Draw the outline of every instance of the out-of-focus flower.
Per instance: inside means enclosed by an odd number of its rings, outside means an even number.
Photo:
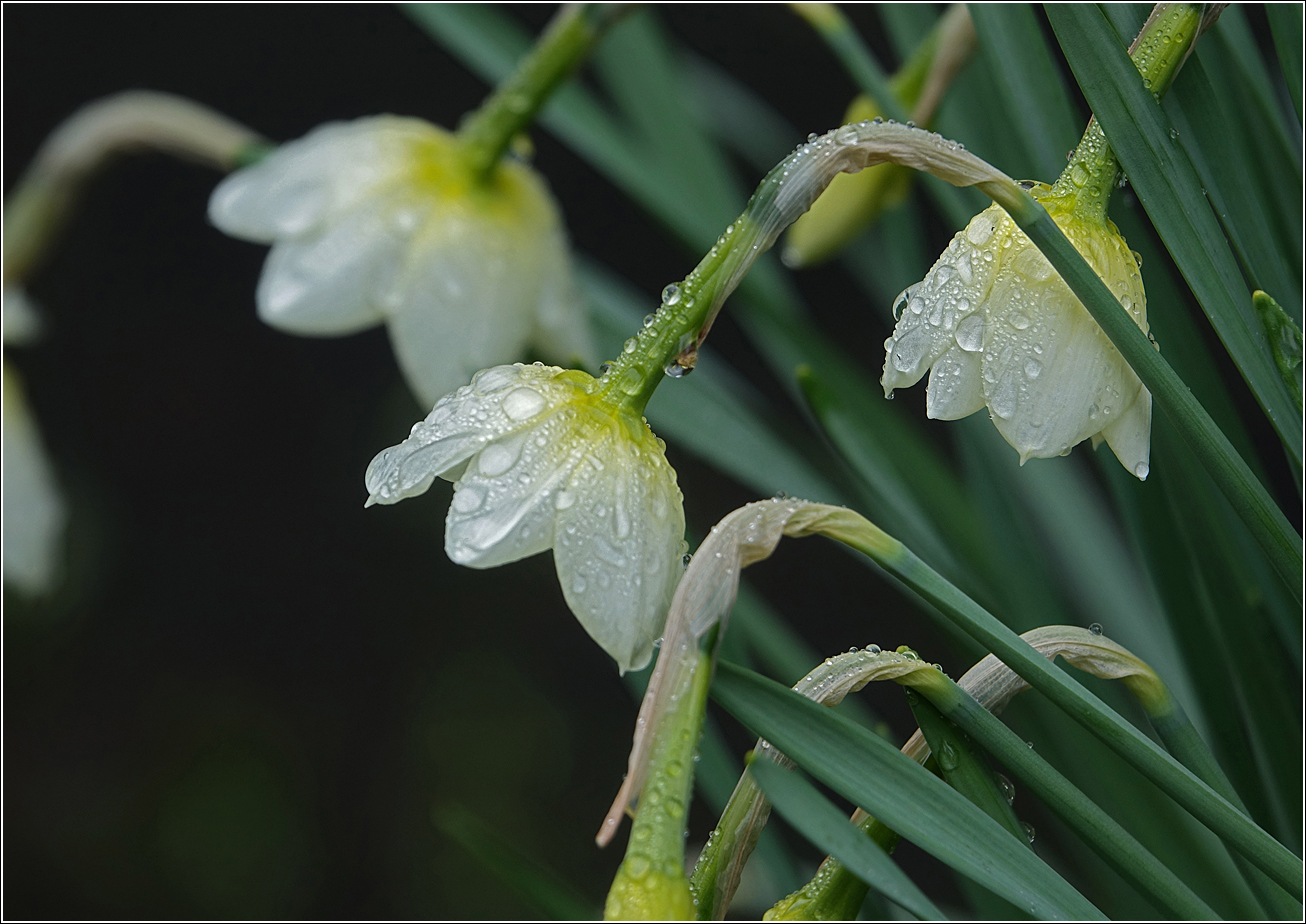
[[[6,361],[3,371],[3,581],[30,596],[45,595],[54,589],[61,562],[61,548],[66,511],[37,427],[29,409],[20,377]],[[7,345],[29,342],[38,334],[38,319],[22,289],[10,287],[3,292],[3,341]]]
[[[231,236],[273,245],[255,294],[259,315],[268,324],[291,333],[318,336],[346,335],[385,322],[401,367],[412,389],[428,405],[468,380],[475,371],[520,356],[530,345],[557,362],[593,359],[587,322],[572,287],[566,238],[555,203],[538,173],[507,157],[481,183],[456,136],[419,119],[384,115],[324,125],[222,181],[210,199],[209,218]]]
[[[893,310],[898,323],[887,341],[882,384],[888,397],[897,388],[913,385],[929,370],[927,416],[939,419],[959,419],[987,406],[998,431],[1020,453],[1020,461],[1064,455],[1083,439],[1092,438],[1095,447],[1104,438],[1124,467],[1141,480],[1149,473],[1151,395],[1045,257],[1000,206],[995,204],[976,216],[954,239],[924,279],[901,294]],[[1145,295],[1137,261],[1114,225],[1104,217],[1096,221],[1074,210],[1074,202],[1040,183],[1030,190],[1143,331],[1147,331]]]
[[[478,373],[470,384],[441,399],[405,441],[378,454],[366,472],[369,503],[391,504],[426,491],[438,475],[456,483],[446,523],[446,553],[457,563],[482,569],[508,563],[552,548],[564,597],[586,631],[616,660],[622,671],[641,668],[649,661],[680,574],[684,527],[682,497],[661,443],[638,414],[608,398],[595,379],[584,372],[540,365],[501,365]]]

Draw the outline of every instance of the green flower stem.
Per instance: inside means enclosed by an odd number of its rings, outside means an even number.
[[[633,8],[630,4],[585,3],[567,5],[554,17],[533,49],[480,107],[466,117],[458,131],[469,163],[475,173],[483,179],[488,178],[514,137],[528,126],[556,88],[576,70],[606,31]]]
[[[711,643],[699,653],[694,669],[686,679],[672,705],[655,730],[648,775],[632,825],[626,856],[616,874],[604,908],[606,919],[661,920],[693,920],[694,904],[685,871],[684,834],[688,809],[693,792],[694,758],[702,728],[712,671]]]
[[[1139,698],[1151,723],[1169,752],[1219,794],[1247,815],[1247,809],[1222,769],[1179,703],[1169,696],[1150,701]],[[1231,858],[1269,917],[1275,920],[1300,920],[1303,907],[1237,852],[1231,852]]]
[[[4,205],[3,279],[6,285],[21,283],[35,269],[71,213],[83,184],[113,155],[132,150],[154,150],[206,165],[225,173],[266,152],[268,145],[256,132],[194,101],[170,94],[148,91],[126,91],[85,105],[58,126],[40,147],[33,161]]]
[[[1218,919],[1218,915],[1183,882],[1124,829],[999,720],[941,672],[915,672],[902,680],[930,701],[943,715],[967,732],[1077,834],[1119,874],[1162,907],[1182,919]]]
[[[859,526],[830,530],[826,534],[864,553],[933,604],[938,614],[979,642],[1066,713],[1092,733],[1296,898],[1302,895],[1302,862],[1209,786],[1078,683],[1048,661],[999,620],[941,576],[900,543],[866,520]]]

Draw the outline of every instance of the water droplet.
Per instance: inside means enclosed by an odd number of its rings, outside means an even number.
[[[648,858],[640,854],[633,854],[626,857],[624,864],[626,868],[626,873],[633,879],[642,879],[647,876],[651,868],[651,864]]]
[[[609,361],[610,362],[605,362],[600,365],[599,370],[600,376],[605,375],[609,372],[612,367],[613,363]]]
[[[1103,634],[1103,626],[1099,623],[1093,623],[1088,627],[1091,635],[1098,637]]]
[[[1037,378],[1041,372],[1043,367],[1039,361],[1031,358],[1025,363],[1025,374],[1030,379]]]
[[[997,774],[997,781],[1002,792],[1009,806],[1014,803],[1016,792],[1014,785],[1005,775]]]
[[[516,443],[506,445],[502,443],[492,443],[481,452],[478,462],[479,472],[489,477],[495,477],[501,475],[507,471],[516,463],[520,449],[520,445]]]
[[[583,575],[577,574],[573,580],[572,587],[573,593],[578,594],[584,593],[587,587],[587,583]]]
[[[530,388],[522,387],[514,390],[504,397],[501,407],[508,418],[515,421],[527,420],[542,411],[546,405],[546,400],[540,393]]]
[[[484,500],[484,492],[481,488],[473,486],[464,486],[456,489],[450,506],[458,513],[467,514],[479,508]]]
[[[994,225],[986,218],[980,217],[970,223],[966,230],[966,234],[969,241],[976,246],[980,246],[986,243],[990,238],[994,229]]]
[[[690,564],[693,557],[691,553],[686,552],[682,556],[682,565],[687,568]]]
[[[637,347],[637,339],[633,337],[626,339],[623,345],[623,352],[627,354],[633,353]]]
[[[1035,830],[1033,825],[1025,821],[1022,826],[1027,843],[1033,844],[1035,839]]]
[[[1031,322],[1029,317],[1018,311],[1012,313],[1008,319],[1011,326],[1017,330],[1024,330],[1028,328]]]
[[[1081,187],[1085,185],[1089,177],[1087,169],[1082,164],[1075,164],[1071,169],[1071,179],[1074,184]]]
[[[872,655],[876,655],[880,654],[882,650],[880,646],[876,644],[871,644],[866,647],[866,651]]]
[[[643,326],[647,328],[651,327],[655,320],[655,314],[651,313],[647,314],[643,320]]]
[[[944,742],[937,756],[940,767],[946,771],[955,770],[959,763],[959,758],[956,752],[949,743]]]
[[[666,286],[662,292],[661,299],[664,305],[672,306],[677,304],[680,300],[681,296],[681,290],[678,284],[673,283]]]
[[[559,490],[554,500],[554,505],[557,510],[564,510],[570,508],[575,502],[575,496],[570,490]]]
[[[1135,476],[1140,480],[1146,480],[1149,474],[1150,470],[1148,463],[1144,462],[1140,462],[1135,465],[1134,472]]]
[[[955,334],[955,338],[961,349],[970,352],[979,352],[982,348],[984,328],[984,318],[979,314],[971,314],[958,324]]]
[[[1172,127],[1169,131],[1169,137],[1173,140],[1177,140],[1179,136],[1177,129]]]
[[[929,335],[923,330],[919,328],[908,333],[894,345],[891,361],[894,368],[901,372],[912,372],[920,362],[929,345]]]

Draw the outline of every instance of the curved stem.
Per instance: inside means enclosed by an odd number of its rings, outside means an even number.
[[[467,116],[457,132],[474,173],[483,180],[489,177],[513,138],[528,126],[559,84],[572,75],[606,31],[634,8],[629,4],[568,4],[551,21],[535,46],[508,78],[501,83],[479,108]]]
[[[226,172],[261,154],[268,144],[258,133],[198,103],[176,95],[151,91],[127,91],[87,104],[61,123],[43,144],[13,193],[5,200],[3,274],[5,285],[21,282],[33,271],[67,218],[85,181],[114,154],[141,149],[163,152]]]

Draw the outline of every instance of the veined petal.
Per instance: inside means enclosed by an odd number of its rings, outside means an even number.
[[[556,388],[549,392],[549,379],[560,370],[543,367],[506,365],[486,369],[473,378],[473,382],[442,398],[424,420],[414,425],[408,439],[379,453],[369,466],[365,478],[369,494],[368,504],[391,504],[426,491],[438,475],[457,479],[464,463],[492,441],[528,426],[533,415],[545,409],[548,394],[556,401],[560,399]]]
[[[891,395],[894,389],[915,384],[941,355],[958,344],[968,349],[969,328],[960,326],[979,309],[989,294],[997,267],[992,245],[1014,228],[1014,222],[995,204],[974,217],[965,229],[958,233],[924,279],[901,294],[894,310],[897,321],[893,336],[885,342],[886,353],[882,383],[886,395]]]
[[[470,378],[475,371],[522,354],[529,337],[532,317],[539,294],[541,257],[537,238],[460,209],[439,208],[410,248],[403,276],[393,293],[383,297],[391,341],[407,381],[423,400],[431,401]]]
[[[1018,229],[990,293],[985,326],[982,381],[986,400],[998,429],[1024,460],[1063,455],[1079,442],[1101,431],[1134,403],[1142,383],[1046,259]],[[1116,271],[1122,249],[1130,270],[1137,270],[1126,248],[1112,246],[1106,229],[1068,226],[1064,229],[1078,249],[1115,292],[1125,285],[1134,295],[1124,297],[1134,307],[1144,303],[1138,274],[1123,274]]]
[[[597,355],[585,302],[574,283],[566,238],[560,227],[542,241],[541,282],[535,318],[533,342],[543,356],[562,365],[572,365],[577,359],[587,366],[595,366]]]
[[[1131,406],[1112,423],[1102,430],[1102,435],[1122,465],[1141,480],[1145,480],[1150,472],[1150,433],[1152,397],[1147,387],[1142,387],[1137,398]]]
[[[619,421],[601,412],[587,415],[578,430],[591,432],[565,493],[555,497],[557,512],[554,551],[557,573],[568,605],[591,637],[616,660],[621,671],[641,669],[651,660],[654,640],[661,635],[670,602],[681,574],[680,559],[685,525],[682,498],[675,475],[657,441],[641,422],[633,422],[644,430],[632,437],[630,421]]]
[[[953,346],[938,359],[932,367],[927,388],[926,412],[928,417],[935,419],[950,420],[961,419],[985,407],[985,398],[981,380],[981,354],[964,350],[959,346]],[[978,322],[982,325],[983,319],[980,314],[973,314],[964,323]]]
[[[370,196],[377,187],[405,176],[411,170],[414,144],[448,135],[423,120],[384,115],[347,122],[333,122],[320,126],[299,140],[288,142],[260,162],[231,174],[216,187],[209,201],[209,219],[228,235],[269,244],[276,238],[310,233],[332,217]]]
[[[265,263],[255,295],[260,318],[269,325],[288,332],[302,335],[329,336],[350,334],[382,322],[383,315],[372,293],[393,278],[401,263],[407,236],[389,220],[389,204],[380,201],[361,204],[342,220],[312,234],[280,241],[274,245]]]

